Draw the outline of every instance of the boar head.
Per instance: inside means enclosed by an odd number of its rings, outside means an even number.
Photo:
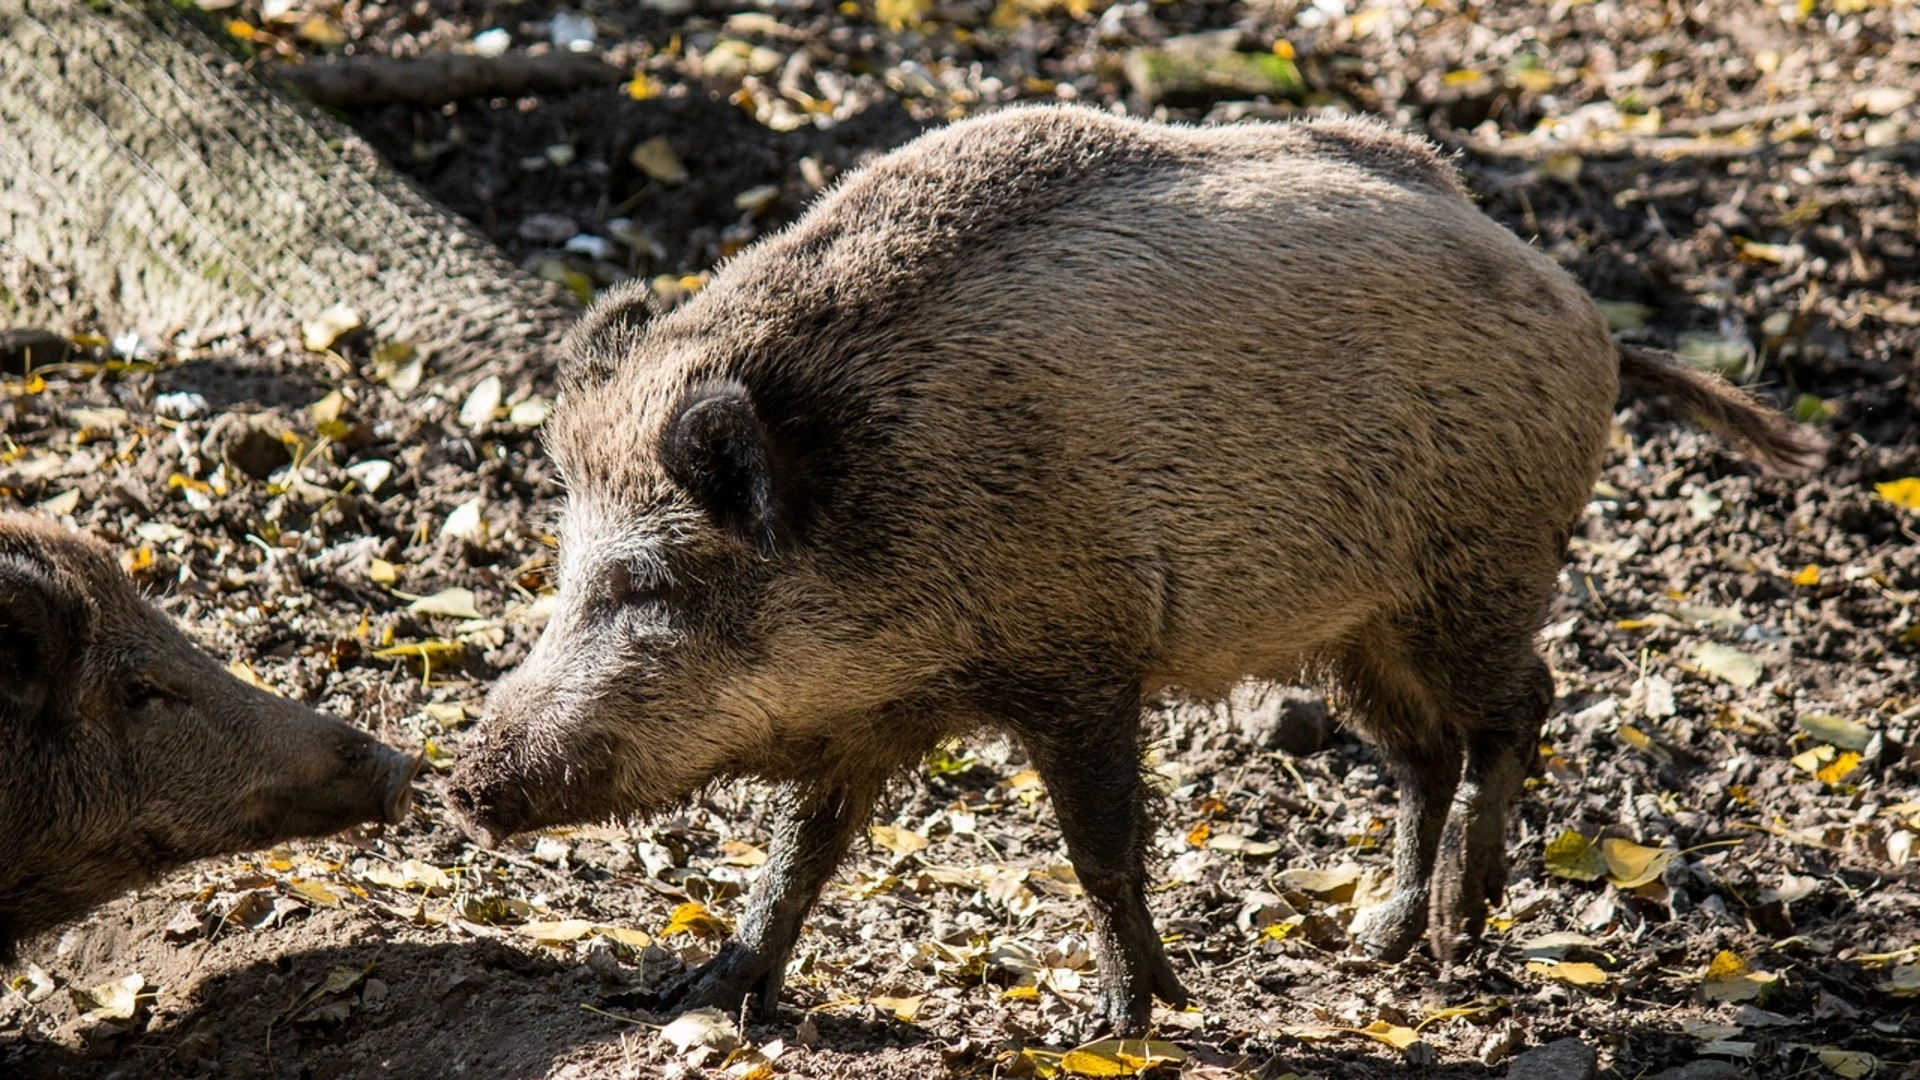
[[[81,914],[102,901],[196,858],[265,847],[289,838],[331,833],[364,821],[398,821],[408,812],[417,760],[341,721],[244,683],[193,645],[167,617],[145,602],[102,545],[32,517],[0,515],[0,761],[0,947]]]

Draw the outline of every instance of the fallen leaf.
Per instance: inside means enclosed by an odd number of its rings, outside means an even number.
[[[1814,771],[1816,778],[1827,785],[1836,785],[1841,783],[1857,769],[1861,760],[1861,755],[1853,751],[1846,751],[1836,755],[1833,761]]]
[[[475,498],[455,508],[449,515],[441,530],[441,536],[466,541],[477,546],[486,544],[489,538],[489,527],[483,515],[485,498]]]
[[[1829,1047],[1816,1049],[1816,1054],[1823,1066],[1836,1075],[1853,1080],[1870,1075],[1877,1070],[1878,1060],[1873,1054],[1862,1051],[1852,1051]]]
[[[1545,867],[1550,874],[1571,880],[1582,881],[1595,881],[1609,872],[1609,866],[1604,854],[1580,833],[1569,830],[1547,844],[1544,854]]]
[[[674,910],[666,927],[657,935],[663,938],[683,934],[689,934],[699,937],[724,937],[732,931],[730,924],[709,912],[701,903],[689,902],[680,905]]]
[[[1596,965],[1588,962],[1556,962],[1540,960],[1528,961],[1527,968],[1529,972],[1572,985],[1583,986],[1603,985],[1606,981],[1606,973]]]
[[[929,840],[924,836],[910,829],[886,825],[870,826],[870,836],[874,843],[901,857],[911,855],[925,849],[929,844]]]
[[[1600,944],[1598,940],[1577,932],[1562,931],[1545,934],[1529,940],[1521,945],[1521,951],[1526,957],[1559,960],[1576,950],[1597,948]]]
[[[1792,576],[1791,580],[1794,585],[1804,587],[1811,587],[1819,584],[1821,577],[1821,571],[1818,565],[1809,564]]]
[[[765,864],[768,857],[765,851],[747,842],[736,840],[729,840],[721,843],[722,862],[732,866],[753,867]]]
[[[673,1045],[677,1052],[684,1053],[695,1048],[706,1048],[724,1053],[739,1045],[739,1038],[732,1021],[726,1013],[714,1008],[702,1008],[685,1012],[659,1030],[660,1036]]]
[[[490,423],[503,398],[503,383],[497,375],[489,375],[475,385],[466,398],[458,414],[461,424],[476,434]]]
[[[1136,1076],[1160,1064],[1182,1064],[1188,1059],[1186,1053],[1174,1044],[1156,1040],[1106,1039],[1085,1044],[1068,1051],[1060,1060],[1060,1068],[1067,1073],[1078,1076]]]
[[[1864,725],[1835,716],[1824,714],[1802,714],[1796,718],[1796,724],[1820,741],[1847,750],[1864,751],[1872,738],[1872,731]]]
[[[1780,978],[1777,974],[1752,971],[1746,961],[1737,954],[1723,950],[1713,958],[1703,978],[1703,995],[1707,1001],[1734,1003],[1748,1001],[1760,1002],[1772,991]]]
[[[228,672],[243,683],[276,696],[283,696],[278,690],[259,677],[245,661],[232,661],[227,668]]]
[[[1263,858],[1277,853],[1281,846],[1275,842],[1255,840],[1247,837],[1232,835],[1217,835],[1208,840],[1206,846],[1211,849],[1236,853],[1249,858]]]
[[[1289,868],[1276,875],[1276,883],[1282,887],[1334,903],[1340,903],[1351,898],[1361,874],[1358,865],[1347,864],[1325,869],[1309,868]]]
[[[1908,477],[1876,484],[1875,489],[1880,496],[1900,507],[1909,510],[1920,510],[1920,477]]]
[[[472,591],[463,587],[453,587],[431,595],[416,599],[408,606],[408,610],[415,613],[465,619],[475,619],[482,618],[475,605],[476,599]]]
[[[131,1020],[138,1012],[141,998],[153,996],[142,992],[147,984],[144,976],[136,973],[83,990],[75,989],[70,991],[76,1005],[86,1018],[96,1020]]]
[[[352,308],[338,304],[323,312],[314,319],[301,323],[302,344],[308,351],[319,352],[330,350],[339,338],[361,326],[363,320]]]
[[[1607,866],[1607,879],[1618,887],[1624,889],[1636,888],[1658,879],[1678,853],[1670,846],[1648,847],[1620,838],[1607,838],[1601,842],[1600,849]]]
[[[628,157],[631,163],[652,179],[668,185],[682,184],[689,178],[689,174],[668,140],[663,136],[656,136],[635,146]]]
[[[309,879],[294,879],[289,884],[290,891],[308,902],[322,907],[331,908],[340,906],[344,898],[344,894],[323,882]]]
[[[1419,1034],[1414,1029],[1392,1024],[1384,1020],[1376,1020],[1363,1028],[1357,1029],[1357,1033],[1361,1034],[1399,1050],[1404,1050],[1420,1039]]]
[[[901,1023],[912,1024],[925,997],[919,995],[907,996],[875,995],[868,999],[869,1003],[889,1012]]]
[[[559,945],[575,941],[586,936],[594,930],[593,924],[586,920],[569,919],[556,921],[528,923],[516,928],[516,932],[542,944]]]
[[[1760,660],[1735,648],[1711,642],[1697,642],[1692,651],[1692,662],[1702,671],[1740,689],[1749,689],[1759,681],[1764,670]]]

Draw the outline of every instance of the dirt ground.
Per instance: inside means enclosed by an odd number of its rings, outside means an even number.
[[[1833,463],[1808,481],[1773,479],[1630,391],[1545,637],[1559,694],[1511,836],[1513,887],[1481,949],[1462,963],[1373,964],[1350,951],[1344,926],[1381,886],[1394,796],[1372,754],[1343,730],[1293,746],[1314,703],[1253,694],[1226,709],[1167,711],[1155,753],[1166,791],[1154,909],[1197,1007],[1155,1019],[1187,1059],[1160,1072],[1195,1077],[1500,1076],[1526,1048],[1577,1037],[1609,1077],[1920,1077],[1920,624],[1920,516],[1889,483],[1920,474],[1914,357],[1920,334],[1920,10],[1911,0],[1314,4],[1043,0],[768,0],[758,5],[588,3],[600,52],[645,76],[635,87],[349,115],[389,158],[529,266],[585,289],[637,274],[675,290],[800,210],[835,175],[932,124],[1015,100],[1069,100],[1212,123],[1329,110],[1371,111],[1449,145],[1486,210],[1556,258],[1604,302],[1622,337],[1680,349],[1826,430]],[[209,864],[170,877],[31,947],[0,993],[0,1075],[11,1077],[1043,1077],[1061,1066],[1092,986],[1083,915],[1046,798],[1014,750],[991,741],[951,748],[908,779],[809,923],[777,1019],[695,1039],[646,1009],[652,987],[710,953],[762,858],[764,793],[740,783],[645,827],[599,826],[528,838],[503,854],[468,844],[429,784],[407,824]],[[0,381],[0,507],[37,506],[116,542],[148,594],[267,684],[451,763],[492,679],[525,656],[539,629],[556,483],[538,442],[551,382],[527,357],[452,383],[389,345],[348,334],[324,354],[276,341],[192,348],[104,339],[73,364]],[[240,1],[218,15],[249,24],[264,67],[330,52],[414,54],[503,28],[517,45],[548,43],[558,10],[548,0],[401,4]],[[1289,60],[1300,83],[1268,97],[1129,79],[1159,47]],[[85,992],[132,976],[137,1008],[124,1018]],[[1513,1075],[1578,1076],[1528,1059]]]

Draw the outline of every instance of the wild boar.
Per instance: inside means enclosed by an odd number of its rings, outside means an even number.
[[[681,308],[656,317],[640,288],[606,297],[578,325],[548,443],[568,489],[559,529],[557,610],[528,659],[497,686],[449,789],[455,808],[482,842],[537,827],[665,809],[719,777],[757,776],[783,784],[785,811],[734,941],[668,992],[669,1003],[734,1007],[749,993],[770,1008],[804,915],[867,819],[880,788],[947,735],[994,727],[1016,736],[1044,779],[1090,908],[1100,977],[1097,1017],[1124,1032],[1148,1022],[1152,998],[1184,1003],[1143,896],[1152,820],[1142,775],[1142,706],[1169,698],[1218,699],[1243,680],[1320,680],[1343,689],[1353,723],[1394,771],[1401,794],[1392,896],[1352,928],[1376,955],[1400,957],[1437,915],[1440,948],[1477,929],[1505,882],[1504,828],[1554,691],[1534,641],[1606,447],[1620,374],[1635,375],[1772,461],[1792,466],[1814,452],[1781,418],[1657,352],[1616,349],[1602,315],[1565,272],[1476,210],[1428,144],[1357,120],[1189,129],[1053,107],[1010,110],[935,131],[851,175],[792,227],[744,252]]]
[[[167,617],[144,601],[101,543],[34,516],[0,513],[0,763],[0,959],[10,958],[18,944],[176,866],[207,856],[264,847],[289,838],[327,834],[367,821],[399,822],[408,811],[418,760],[339,720],[245,684],[195,647]]]

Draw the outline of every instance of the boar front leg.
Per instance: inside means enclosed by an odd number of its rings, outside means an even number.
[[[1145,899],[1145,854],[1153,832],[1143,780],[1140,739],[1141,705],[1136,688],[1097,700],[1060,701],[1052,714],[1029,718],[1015,727],[1050,795],[1074,867],[1090,907],[1100,982],[1094,1020],[1118,1035],[1140,1034],[1148,1027],[1154,996],[1177,1008],[1184,1007],[1189,997],[1170,967]],[[1035,695],[1027,704],[1045,701],[1046,695]]]
[[[731,1014],[752,994],[761,1016],[773,1015],[788,960],[807,914],[871,815],[876,792],[862,788],[838,787],[823,790],[791,783],[784,787],[766,865],[751,891],[748,908],[736,932],[710,962],[670,983],[660,994],[660,1007],[679,1010],[713,1006]]]

